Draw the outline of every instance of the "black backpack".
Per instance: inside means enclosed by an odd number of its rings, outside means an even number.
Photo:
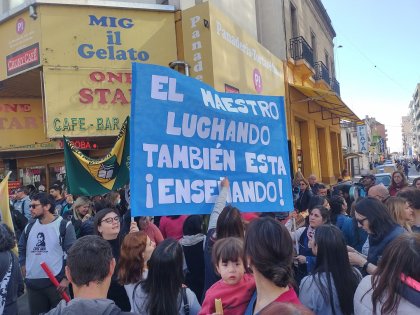
[[[25,217],[26,216],[19,211],[14,209],[12,210],[11,211],[12,221],[16,232],[20,231],[19,232],[23,231],[28,222],[28,219]]]

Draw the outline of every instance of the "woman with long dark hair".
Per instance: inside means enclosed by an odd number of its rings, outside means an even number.
[[[359,226],[363,228],[368,234],[368,238],[369,248],[367,257],[364,256],[350,248],[348,253],[351,264],[361,267],[364,273],[372,274],[375,270],[379,259],[382,255],[385,248],[390,242],[401,234],[405,232],[405,230],[393,220],[384,204],[377,199],[372,197],[367,197],[358,200],[355,204],[355,218]]]
[[[406,233],[393,240],[385,250],[374,275],[365,277],[358,286],[354,297],[355,315],[388,314],[420,314],[420,270],[419,266],[420,258],[420,234],[414,233]]]
[[[416,177],[413,181],[411,187],[413,187],[420,190],[420,177]]]
[[[330,222],[329,215],[329,210],[321,205],[318,205],[309,211],[309,221],[308,226],[300,228],[290,233],[295,246],[296,256],[294,261],[298,264],[295,267],[295,282],[299,285],[302,278],[312,271],[315,263],[315,258],[310,247],[310,242],[313,238],[314,233],[317,227]]]
[[[134,288],[133,299],[133,312],[142,315],[174,315],[187,313],[185,309],[187,304],[189,315],[197,315],[201,307],[195,295],[190,289],[181,287],[184,281],[183,272],[183,254],[181,245],[175,239],[166,239],[158,245],[152,254],[148,264],[148,275],[146,280],[142,281]]]
[[[347,216],[347,203],[344,197],[336,195],[330,199],[330,209],[331,213],[330,215],[331,223],[339,228],[343,232],[346,242],[349,246],[350,244],[354,243],[354,233],[350,233],[352,230],[353,225],[353,221],[351,217]]]
[[[292,265],[293,259],[293,244],[289,233],[285,226],[270,217],[266,217],[254,220],[249,224],[246,235],[244,251],[248,266],[254,275],[256,285],[256,289],[245,312],[245,315],[257,314],[274,303],[281,302],[297,304],[301,304],[291,284],[293,281],[292,275],[293,275]]]
[[[300,287],[299,300],[306,306],[312,310],[315,314],[330,315],[349,315],[353,314],[353,297],[362,275],[351,266],[348,257],[346,245],[342,232],[335,225],[322,225],[316,229],[314,239],[312,245],[312,250],[316,258],[315,266],[312,275],[305,277],[302,281]]]
[[[396,196],[396,195],[398,192],[399,191],[405,187],[409,186],[408,185],[406,177],[403,172],[399,171],[394,171],[392,174],[391,184],[390,185],[388,189],[390,194],[390,196]]]

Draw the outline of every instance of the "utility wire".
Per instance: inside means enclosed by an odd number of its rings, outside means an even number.
[[[340,31],[339,34],[348,41],[353,48],[367,61],[379,72],[389,80],[392,82],[405,93],[409,93],[410,96],[412,93],[412,91],[408,91],[408,89],[402,85],[389,75],[380,67],[368,56],[362,51],[364,50],[359,49],[357,45],[352,42],[344,33]]]

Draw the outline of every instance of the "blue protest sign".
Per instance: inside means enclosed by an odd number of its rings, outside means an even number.
[[[222,93],[216,92],[212,87],[167,68],[159,66],[133,63],[133,74],[130,137],[130,183],[132,216],[142,215],[201,214],[210,212],[217,197],[220,180],[227,175],[231,183],[227,200],[244,212],[292,211],[293,205],[283,97]]]

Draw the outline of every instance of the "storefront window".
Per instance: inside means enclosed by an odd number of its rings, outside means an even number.
[[[62,164],[58,164],[60,165],[50,165],[48,166],[49,170],[49,184],[51,185],[57,182],[64,182],[65,176],[65,166]]]
[[[45,192],[46,182],[46,168],[43,166],[35,166],[31,167],[25,168],[19,170],[20,174],[21,182],[22,180],[23,185],[34,185],[38,190],[41,186],[40,190],[44,190]]]

